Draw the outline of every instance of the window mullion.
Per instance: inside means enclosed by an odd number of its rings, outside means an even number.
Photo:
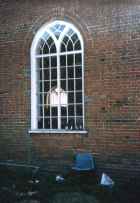
[[[68,94],[68,67],[67,54],[66,55],[66,86],[67,96]],[[67,114],[66,112],[67,118],[67,125],[68,123],[68,104],[66,108]]]
[[[44,109],[44,59],[42,56],[42,104],[43,110],[42,108],[43,113],[42,111],[43,115],[43,129],[45,125],[44,124],[44,112],[45,114]]]
[[[61,86],[60,81],[60,45],[59,40],[57,44],[56,43],[57,49],[57,81],[58,95],[58,129],[61,129],[61,103],[60,98],[61,100],[60,95],[60,90]]]
[[[75,54],[73,55],[74,59],[73,61],[74,75],[74,116],[75,128],[76,126],[76,81],[75,77],[76,79],[75,68]]]
[[[49,56],[49,72],[50,78],[49,89],[51,92],[51,76],[52,78],[51,73],[51,56]],[[50,129],[52,129],[52,108],[50,102],[50,101],[49,99],[50,111]]]

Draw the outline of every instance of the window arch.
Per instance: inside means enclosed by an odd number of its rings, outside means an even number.
[[[31,51],[31,130],[54,131],[84,131],[84,70],[83,63],[84,65],[83,49],[83,41],[82,37],[80,33],[75,26],[70,23],[62,21],[55,21],[43,26],[36,34],[32,44]]]

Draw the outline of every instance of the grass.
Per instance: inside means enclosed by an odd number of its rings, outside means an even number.
[[[62,182],[56,182],[56,174],[49,173],[45,171],[41,170],[34,176],[32,174],[30,170],[17,169],[5,168],[0,167],[0,202],[5,203],[66,203],[125,203],[139,203],[139,184],[136,184],[136,182],[131,183],[131,185],[119,185],[115,184],[114,188],[108,188],[100,186],[99,182],[98,177],[91,173],[86,173],[80,174],[70,173],[64,176],[65,180]]]

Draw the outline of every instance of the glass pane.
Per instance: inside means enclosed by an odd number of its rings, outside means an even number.
[[[73,65],[73,60],[74,62],[73,57],[74,59],[73,55],[74,54],[70,55],[67,55],[67,62],[69,66],[72,65]]]
[[[38,82],[38,88],[39,92],[43,92],[42,84],[42,80],[41,82]]]
[[[55,44],[52,44],[50,49],[50,53],[56,53],[56,48]]]
[[[60,57],[60,65],[62,66],[66,66],[66,57],[67,56],[63,55],[61,56]]]
[[[58,108],[57,107],[53,107],[51,108],[52,116],[57,116],[58,114]]]
[[[74,49],[77,50],[81,50],[81,44],[79,40],[78,40],[75,45]]]
[[[46,129],[50,129],[50,119],[49,118],[45,118],[44,121],[44,128]]]
[[[37,44],[37,49],[36,53],[38,54],[42,54],[42,48],[44,44],[45,43],[43,39],[40,39],[38,45]]]
[[[39,94],[38,97],[38,104],[42,104],[42,98],[43,94]]]
[[[45,43],[43,47],[43,54],[49,54],[49,48],[47,44]]]
[[[55,68],[51,69],[51,79],[57,79],[57,69],[56,68],[54,69]]]
[[[75,129],[75,125],[74,116],[73,118],[69,118],[68,123],[68,129],[74,130]]]
[[[44,116],[48,116],[46,117],[50,116],[50,107],[46,105],[45,104],[44,112]]]
[[[58,122],[57,118],[52,118],[52,129],[57,129],[58,127]]]
[[[65,107],[61,107],[61,116],[66,116],[67,114],[67,108]]]
[[[52,37],[49,37],[47,41],[49,48],[53,42],[53,41]]]
[[[80,67],[76,67],[76,71],[75,75],[76,73],[76,78],[81,78],[82,76],[82,68]]]
[[[56,67],[57,65],[57,57],[56,56],[52,56],[51,59],[51,67]]]
[[[68,67],[68,78],[74,78],[74,68],[72,67]]]
[[[76,115],[78,116],[82,116],[83,112],[82,109],[82,105],[76,105]]]
[[[43,107],[42,106],[38,106],[39,113],[38,111],[38,113],[41,118],[43,115]]]
[[[82,103],[82,92],[76,92],[76,103]]]
[[[82,79],[76,79],[76,90],[82,90]]]
[[[73,44],[70,39],[67,46],[67,51],[73,51]]]
[[[44,82],[44,92],[48,92],[49,90],[49,82]]]
[[[44,69],[44,80],[49,80],[50,78],[50,74],[49,76],[50,72],[49,74],[49,69]]]
[[[73,80],[68,80],[68,89],[69,91],[74,90],[74,80],[72,79]]]
[[[64,129],[68,129],[68,127],[67,118],[61,118],[61,128]]]
[[[80,117],[76,118],[76,128],[80,130],[84,129],[83,128],[83,121],[82,117],[78,118]]]
[[[43,128],[43,120],[44,119],[40,118],[38,120],[38,128],[41,129]]]
[[[82,61],[82,59],[81,54],[75,54],[75,65],[81,65]]]
[[[68,36],[70,36],[75,32],[71,29],[69,29],[67,33]]]
[[[74,34],[71,38],[73,42],[74,44],[75,42],[78,38],[77,34]]]
[[[49,57],[44,57],[43,60],[43,64],[44,68],[49,68]]]
[[[68,95],[68,103],[74,103],[74,92],[69,92]]]
[[[66,68],[62,68],[60,69],[61,73],[61,77],[62,79],[66,79]]]
[[[42,67],[42,58],[37,58],[37,69],[43,68]]]
[[[42,70],[40,68],[38,71],[38,79],[41,80],[42,80]]]
[[[62,42],[61,47],[61,52],[66,52],[66,48],[64,44]]]
[[[67,36],[64,36],[63,43],[66,45],[69,39]]]
[[[57,80],[53,81],[51,81],[51,88],[57,87]]]
[[[64,90],[66,90],[66,80],[62,80],[60,81],[61,83],[61,88]]]
[[[74,116],[74,105],[69,105],[68,108],[68,115],[70,116]]]

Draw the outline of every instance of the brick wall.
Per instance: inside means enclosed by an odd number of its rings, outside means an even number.
[[[52,0],[44,1],[31,0],[23,1],[1,1],[0,14],[0,23],[1,27],[0,34],[0,132],[0,160],[13,160],[19,162],[42,164],[46,165],[52,170],[59,170],[71,164],[73,156],[77,151],[87,151],[92,152],[96,159],[97,167],[100,172],[105,171],[117,178],[121,175],[126,179],[128,176],[135,177],[139,174],[140,168],[140,90],[140,59],[139,55],[140,47],[140,12],[139,1],[132,2],[130,1],[104,1],[91,0],[50,1]],[[84,38],[85,50],[85,91],[86,123],[87,135],[73,134],[69,134],[29,135],[30,121],[30,49],[33,38],[37,30],[45,23],[54,19],[59,19],[68,21],[74,24],[81,32]]]

